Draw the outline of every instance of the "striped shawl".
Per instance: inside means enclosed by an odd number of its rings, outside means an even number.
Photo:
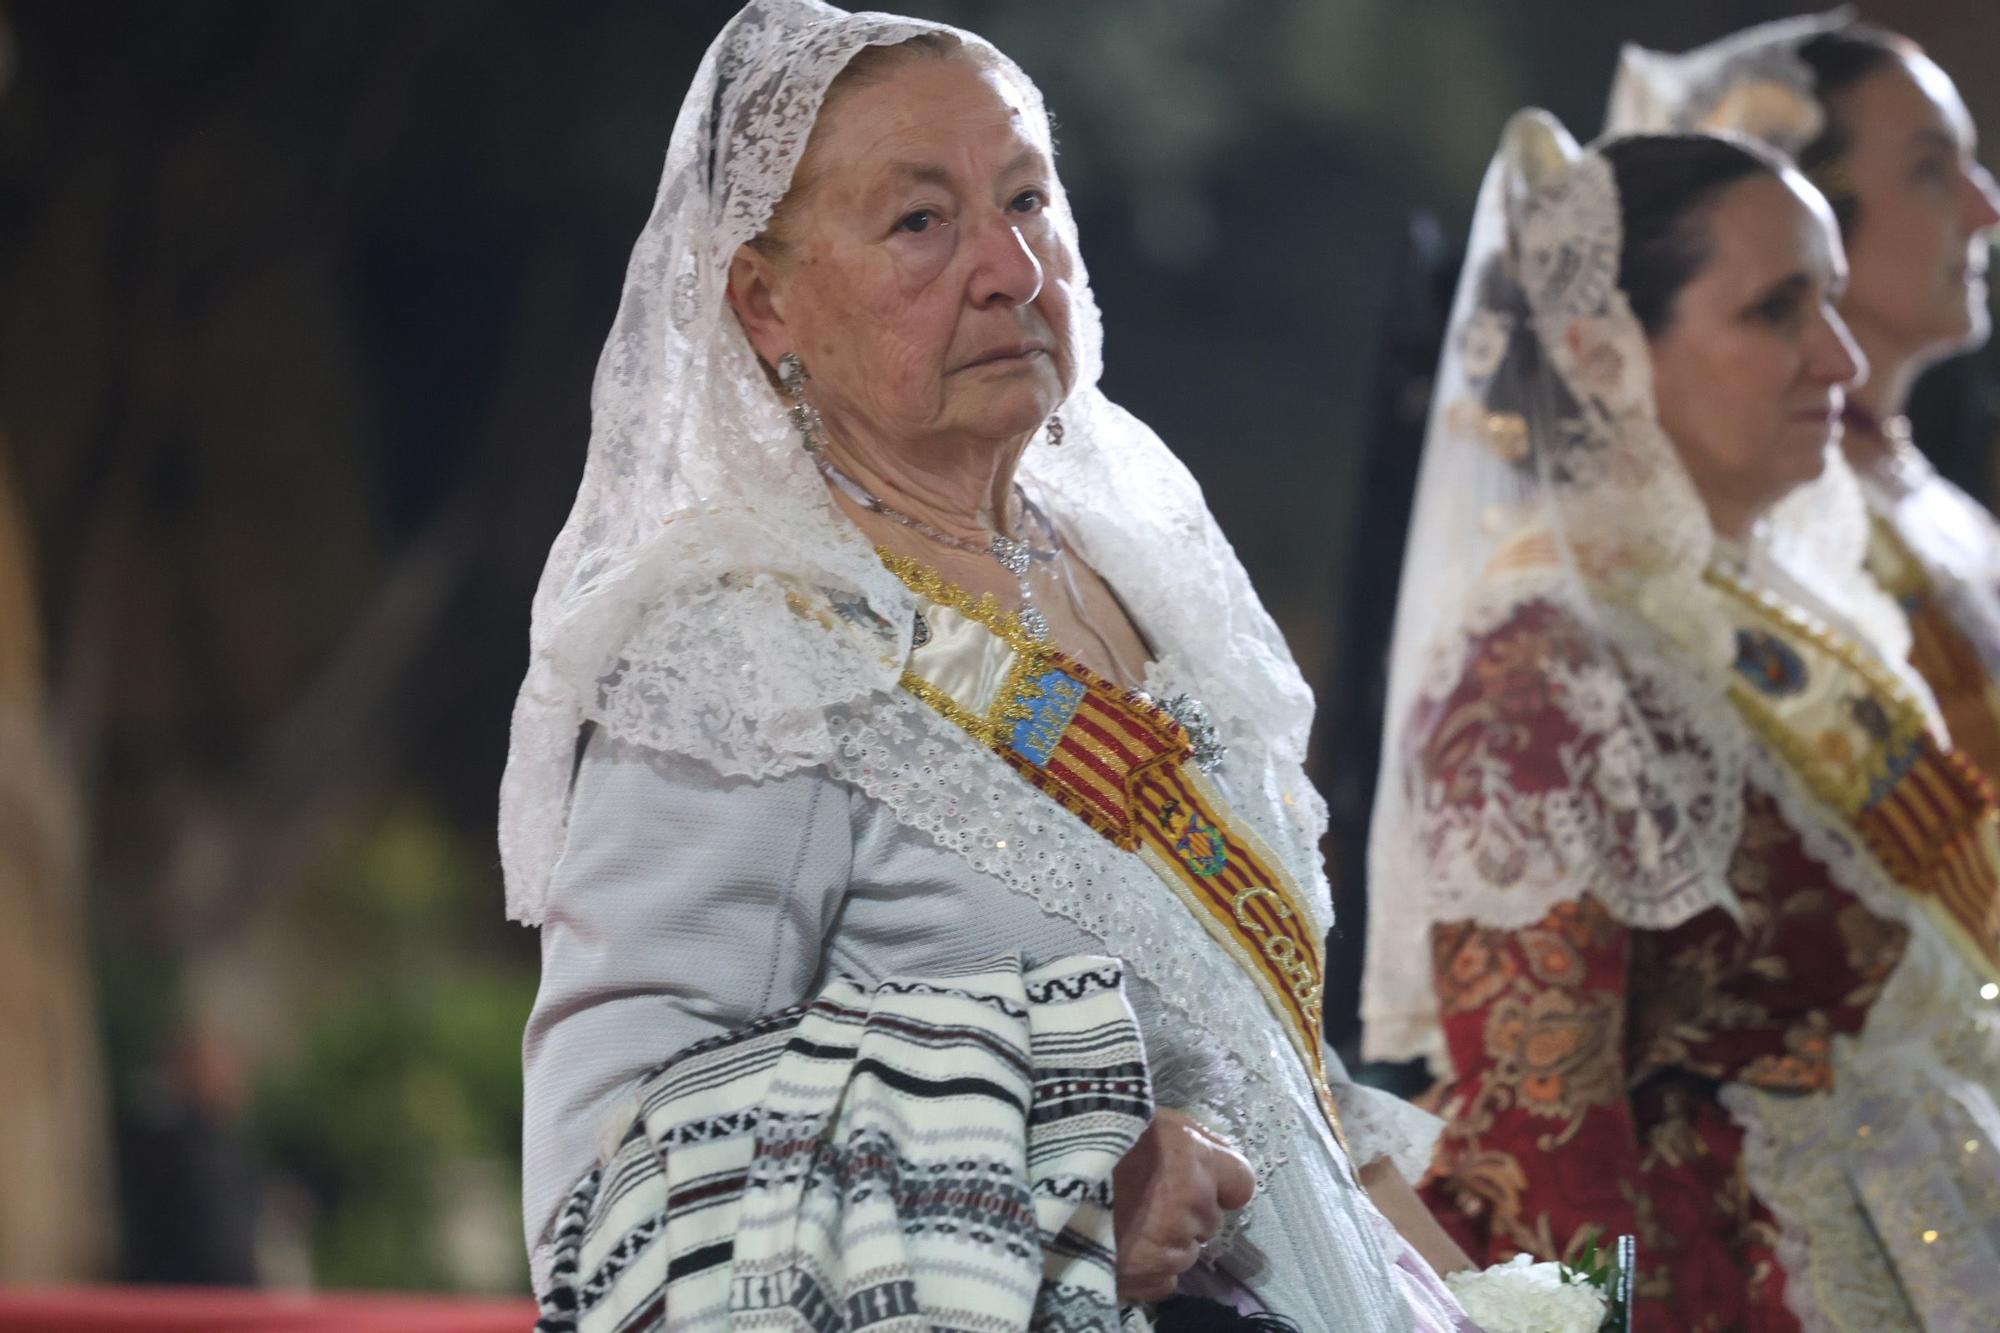
[[[1117,1331],[1110,1173],[1150,1120],[1152,1104],[1142,1042],[1123,993],[1123,966],[1110,958],[1072,957],[1029,971],[1009,957],[971,975],[831,983],[812,1001],[683,1050],[640,1080],[623,1134],[573,1190],[557,1216],[551,1284],[541,1298],[542,1333],[621,1333],[653,1329],[1007,1333]]]

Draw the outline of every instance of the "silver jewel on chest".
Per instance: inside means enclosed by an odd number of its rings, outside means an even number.
[[[1024,602],[1017,615],[1022,628],[1031,639],[1037,642],[1045,642],[1049,633],[1046,619],[1040,610],[1030,604]]]
[[[914,624],[911,647],[913,651],[924,647],[932,640],[932,629],[923,613],[919,610],[914,613]]]
[[[1204,704],[1187,693],[1181,693],[1159,702],[1158,706],[1182,727],[1191,745],[1193,762],[1206,773],[1219,766],[1228,751],[1227,745],[1222,742],[1215,722]]]
[[[990,550],[993,557],[1004,569],[1018,578],[1028,571],[1032,557],[1031,549],[1027,542],[996,533],[990,538]]]

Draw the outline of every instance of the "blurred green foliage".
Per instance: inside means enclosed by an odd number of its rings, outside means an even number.
[[[296,1020],[299,1037],[295,1055],[262,1072],[251,1108],[251,1131],[270,1170],[299,1182],[317,1207],[311,1235],[314,1278],[323,1285],[405,1288],[466,1286],[469,1278],[445,1241],[451,1208],[471,1201],[451,1197],[459,1164],[503,1164],[507,1207],[518,1175],[520,1128],[520,1035],[536,989],[533,970],[491,961],[464,927],[492,908],[492,881],[463,835],[415,802],[397,806],[332,860],[318,904],[321,947],[343,960],[337,974],[314,991]],[[520,1253],[510,1213],[499,1233]]]

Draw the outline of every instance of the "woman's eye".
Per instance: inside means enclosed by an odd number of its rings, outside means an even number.
[[[899,220],[896,229],[914,234],[921,234],[943,224],[943,219],[932,209],[919,209],[911,212]]]
[[[1046,197],[1040,189],[1030,189],[1022,192],[1013,199],[1011,206],[1016,212],[1029,213],[1039,211],[1046,203]]]
[[[1913,178],[1923,183],[1944,183],[1951,173],[1952,165],[1941,158],[1929,158],[1919,161],[1913,172]]]
[[[1753,313],[1762,321],[1776,325],[1783,325],[1794,321],[1800,313],[1800,305],[1796,297],[1790,294],[1781,294],[1767,300],[1756,307]]]

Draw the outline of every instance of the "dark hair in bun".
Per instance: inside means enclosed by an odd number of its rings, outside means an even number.
[[[1678,295],[1706,263],[1713,245],[1707,215],[1724,190],[1758,174],[1779,175],[1783,165],[1767,151],[1745,139],[1692,135],[1633,136],[1608,142],[1600,151],[1612,168],[1618,191],[1622,227],[1619,284],[1647,336],[1656,336],[1671,324]]]
[[[1864,79],[1920,50],[1913,42],[1885,29],[1866,24],[1854,24],[1813,37],[1799,46],[1797,56],[1813,74],[1814,92],[1824,115],[1824,126],[1818,136],[1798,152],[1797,166],[1826,193],[1842,232],[1850,234],[1858,220],[1858,203],[1846,173],[1846,160],[1853,141],[1852,123],[1847,114],[1848,93]]]

